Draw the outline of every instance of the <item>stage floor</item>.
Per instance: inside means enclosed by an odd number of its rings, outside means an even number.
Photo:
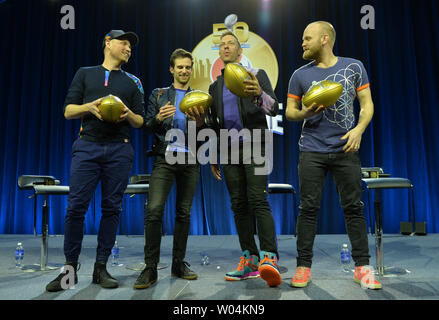
[[[278,235],[278,242],[280,258],[279,263],[283,270],[281,287],[269,288],[262,279],[254,279],[237,282],[224,281],[225,272],[233,270],[238,265],[240,253],[237,236],[189,236],[186,259],[199,276],[198,280],[190,281],[172,277],[170,268],[173,236],[164,236],[162,240],[161,263],[170,265],[159,271],[159,279],[156,284],[146,290],[134,290],[133,285],[140,271],[134,271],[127,268],[143,261],[143,236],[133,236],[119,235],[117,239],[120,249],[120,266],[108,266],[108,270],[119,282],[119,289],[104,289],[91,282],[96,249],[96,235],[88,235],[84,237],[80,261],[82,265],[78,273],[79,283],[72,289],[56,293],[49,293],[45,291],[46,284],[56,277],[60,270],[37,272],[25,272],[16,268],[13,259],[15,246],[19,241],[23,243],[25,251],[24,265],[40,263],[41,238],[30,235],[0,235],[0,299],[5,300],[221,300],[229,301],[246,300],[439,300],[439,234],[431,234],[424,236],[385,235],[383,239],[384,247],[384,261],[386,266],[393,266],[409,270],[407,274],[395,277],[379,277],[383,285],[383,290],[364,290],[352,280],[354,274],[342,272],[339,263],[340,248],[343,243],[349,243],[346,235],[316,235],[312,273],[313,280],[306,289],[292,288],[289,284],[296,266],[296,238],[288,235]],[[49,237],[49,263],[63,263],[63,235]],[[369,234],[369,244],[372,266],[376,263],[375,237]],[[206,266],[201,265],[201,252],[207,252],[211,263]]]

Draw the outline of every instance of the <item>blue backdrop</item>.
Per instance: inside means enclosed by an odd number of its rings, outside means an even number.
[[[248,24],[251,30],[264,38],[276,53],[279,65],[279,79],[275,92],[285,108],[288,81],[293,71],[307,62],[302,59],[301,39],[303,30],[310,21],[329,20],[337,30],[336,54],[361,59],[368,70],[376,115],[364,135],[360,154],[363,166],[379,166],[392,175],[410,178],[415,187],[416,220],[427,222],[427,232],[439,232],[438,206],[439,156],[438,66],[439,24],[439,10],[437,1],[280,0],[179,0],[144,1],[100,0],[83,1],[23,0],[0,1],[0,61],[0,213],[0,233],[33,233],[33,201],[27,197],[32,193],[17,189],[17,177],[23,174],[55,175],[64,184],[68,184],[71,146],[79,131],[79,120],[68,121],[63,118],[62,108],[65,95],[75,72],[80,66],[102,64],[101,39],[112,28],[136,31],[141,41],[124,69],[140,77],[147,97],[153,88],[170,85],[172,79],[168,71],[170,53],[179,46],[191,51],[201,40],[212,32],[212,24],[223,22],[227,15],[233,13]],[[236,234],[225,183],[212,179],[209,167],[203,166],[192,211],[191,234]],[[283,121],[284,135],[274,136],[274,170],[270,178],[271,182],[291,183],[297,190],[298,141],[301,124]],[[318,233],[345,233],[344,220],[332,179],[328,177],[324,194],[318,229]],[[393,191],[384,191],[384,233],[399,233],[399,222],[409,220],[408,192],[403,190]],[[295,227],[293,215],[298,211],[292,197],[283,195],[269,195],[278,234],[292,234]],[[119,232],[123,234],[143,234],[143,195],[125,199]],[[152,140],[142,132],[133,130],[132,142],[137,153],[132,173],[149,173],[153,161],[144,155]],[[50,233],[63,234],[66,196],[51,198]],[[98,188],[86,217],[86,234],[97,234],[100,217],[100,192]],[[367,4],[375,8],[375,30],[363,30],[360,25],[362,6]],[[68,4],[75,8],[75,30],[63,30],[60,25],[62,17],[61,7]],[[165,210],[164,230],[168,235],[173,233],[175,194],[173,190]],[[40,231],[40,211],[37,220]]]

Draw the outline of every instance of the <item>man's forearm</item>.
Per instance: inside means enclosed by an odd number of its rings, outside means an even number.
[[[84,115],[89,113],[90,109],[90,102],[86,104],[80,105],[70,104],[66,106],[64,114],[64,117],[69,120],[70,119],[76,119],[81,117]]]
[[[360,111],[359,115],[359,119],[358,123],[356,127],[362,131],[360,132],[364,132],[372,119],[374,112],[373,102],[368,102],[367,105],[363,106]]]
[[[126,119],[130,124],[132,127],[137,128],[138,128],[142,127],[144,121],[143,117],[130,111],[129,111]]]
[[[285,117],[290,121],[303,121],[307,116],[306,112],[302,109],[299,109],[300,103],[298,100],[294,100],[293,98],[288,98],[287,103],[287,108],[285,113]]]

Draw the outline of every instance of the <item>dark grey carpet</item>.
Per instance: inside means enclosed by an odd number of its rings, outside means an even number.
[[[339,263],[339,254],[342,243],[349,243],[346,235],[320,235],[316,236],[312,272],[313,282],[304,289],[291,288],[289,284],[296,266],[296,245],[294,236],[278,235],[278,242],[280,257],[279,264],[288,271],[282,274],[283,281],[281,287],[269,288],[263,280],[255,279],[238,282],[229,282],[224,280],[224,273],[236,268],[240,254],[237,236],[189,236],[186,259],[199,276],[199,280],[189,281],[171,277],[170,266],[159,271],[159,281],[149,289],[141,290],[134,290],[133,285],[139,273],[126,268],[143,261],[143,236],[128,236],[122,235],[117,238],[120,248],[120,262],[122,266],[108,266],[109,272],[119,280],[120,287],[116,289],[105,289],[91,283],[96,244],[96,235],[85,235],[80,260],[82,266],[78,274],[80,282],[72,289],[58,293],[45,293],[45,285],[58,275],[59,270],[39,272],[25,272],[15,268],[13,252],[18,241],[23,243],[25,250],[24,264],[28,265],[40,262],[41,238],[30,235],[0,235],[0,300],[111,300],[115,299],[123,300],[248,300],[439,300],[439,234],[432,234],[425,236],[384,235],[384,260],[386,266],[395,266],[409,270],[408,274],[396,277],[380,277],[384,289],[375,291],[363,289],[352,280],[353,274],[342,273]],[[63,263],[63,236],[51,236],[49,240],[49,263]],[[161,263],[170,264],[172,251],[172,236],[163,236]],[[369,243],[372,266],[376,263],[375,238],[370,234]],[[206,266],[201,265],[201,252],[207,252],[211,263]]]

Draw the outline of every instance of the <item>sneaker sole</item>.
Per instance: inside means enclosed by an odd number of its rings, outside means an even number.
[[[382,284],[361,284],[361,280],[359,280],[355,278],[354,277],[354,282],[365,288],[374,290],[381,289],[382,289]]]
[[[135,283],[134,287],[133,285],[134,289],[145,289],[149,287],[158,281],[156,280],[158,279],[154,280],[146,284],[143,284],[139,285],[141,284],[136,285]]]
[[[231,276],[226,275],[224,278],[228,281],[240,281],[250,279],[259,278],[260,276],[259,271],[255,271],[241,277],[235,276],[237,277]]]
[[[310,278],[307,282],[303,282],[299,283],[291,281],[290,285],[293,287],[295,287],[302,288],[307,286],[311,281],[311,280]]]
[[[273,287],[279,286],[281,284],[282,280],[279,272],[273,266],[269,265],[264,265],[259,268],[260,277],[267,282],[268,286]]]

